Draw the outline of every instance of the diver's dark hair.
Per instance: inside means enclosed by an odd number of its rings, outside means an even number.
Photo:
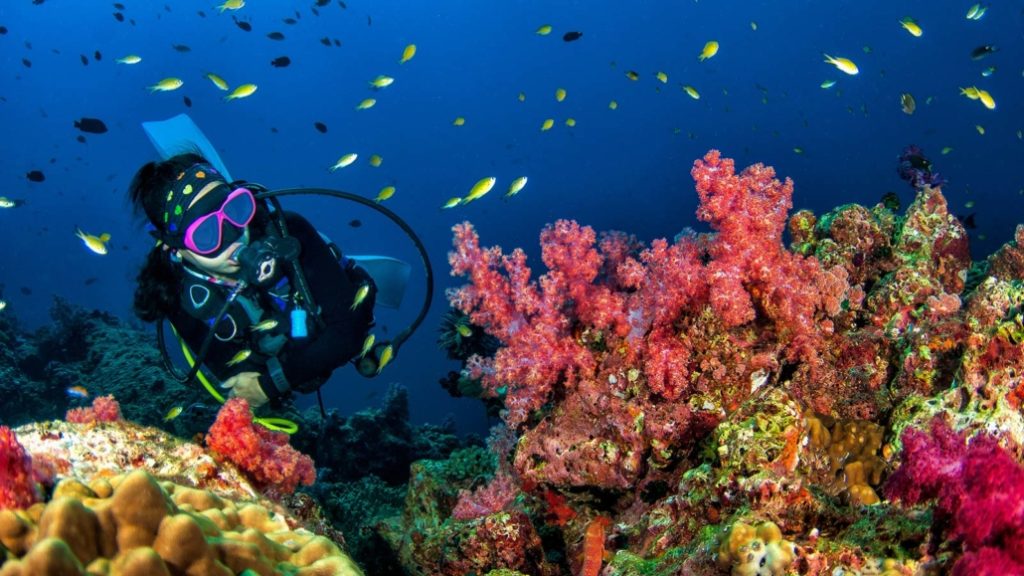
[[[182,287],[182,271],[170,261],[170,253],[162,244],[154,247],[147,256],[146,261],[137,276],[137,285],[134,296],[133,310],[142,321],[151,322],[168,316],[180,306],[180,295]],[[208,163],[203,156],[194,151],[174,156],[164,161],[147,163],[137,171],[129,187],[128,197],[136,217],[145,216],[151,225],[163,232],[162,214],[165,208],[165,195],[168,187],[182,171],[198,163]]]

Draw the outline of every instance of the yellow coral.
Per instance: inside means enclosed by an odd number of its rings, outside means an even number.
[[[0,511],[0,559],[10,557],[0,570],[0,576],[27,576],[39,574],[132,576],[169,574],[228,576],[250,570],[262,576],[282,571],[300,576],[361,576],[361,570],[332,541],[304,530],[291,530],[281,517],[256,504],[242,505],[201,490],[158,481],[146,472],[141,470],[89,485],[67,479],[55,488],[55,497],[46,505],[38,504],[26,511]]]
[[[755,527],[741,522],[735,523],[719,547],[718,556],[718,565],[724,569],[730,569],[733,576],[784,576],[793,559],[794,553],[793,543],[783,539],[780,528],[772,522],[768,521]]]
[[[811,445],[821,451],[827,458],[830,473],[835,482],[833,487],[836,492],[845,492],[853,504],[864,505],[877,504],[880,500],[873,486],[879,485],[885,465],[884,461],[878,455],[884,435],[884,428],[872,422],[859,420],[835,420],[809,411],[805,414],[809,429],[808,439]]]

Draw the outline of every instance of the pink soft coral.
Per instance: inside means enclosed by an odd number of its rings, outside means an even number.
[[[719,232],[709,249],[711,259],[706,270],[712,306],[727,326],[736,326],[755,320],[755,303],[774,323],[781,341],[787,344],[790,357],[808,361],[816,359],[818,350],[823,346],[823,337],[831,330],[824,324],[816,322],[816,310],[823,310],[830,315],[837,314],[848,287],[846,270],[838,265],[826,271],[815,258],[806,258],[785,250],[782,241],[788,212],[792,205],[793,181],[787,178],[783,183],[776,179],[772,168],[759,163],[748,167],[737,175],[733,159],[722,158],[717,150],[710,150],[704,158],[696,161],[691,171],[701,203],[696,214]]]
[[[504,344],[492,358],[470,360],[471,376],[480,378],[489,393],[505,396],[508,424],[518,426],[562,391],[572,391],[585,382],[607,382],[611,366],[600,366],[599,349],[615,350],[625,364],[642,370],[649,390],[667,400],[684,400],[692,386],[693,351],[706,346],[681,330],[709,306],[727,330],[757,320],[788,358],[816,366],[833,328],[825,316],[836,316],[849,287],[841,265],[826,271],[816,259],[792,254],[781,244],[793,189],[791,181],[779,182],[771,168],[756,164],[737,174],[733,162],[713,150],[694,164],[692,172],[702,202],[697,215],[719,232],[714,236],[680,239],[674,245],[658,239],[647,249],[622,233],[598,236],[592,228],[562,219],[546,227],[541,234],[541,254],[548,271],[534,280],[521,248],[504,255],[499,247],[481,248],[478,235],[468,222],[454,226],[454,250],[448,254],[453,275],[467,275],[471,283],[448,293],[450,303]]]
[[[98,422],[113,422],[121,420],[122,416],[119,404],[116,399],[112,395],[96,397],[91,407],[85,407],[75,408],[67,411],[65,418],[67,422],[84,424]]]
[[[232,398],[225,403],[207,434],[206,441],[210,448],[251,475],[254,480],[270,491],[279,494],[290,494],[294,492],[298,484],[310,485],[315,482],[316,474],[312,459],[289,446],[287,433],[273,432],[253,422],[253,416],[246,401],[240,398]]]
[[[32,460],[9,427],[0,426],[0,510],[9,508],[20,509],[26,508],[38,500],[35,475],[33,471]]]
[[[978,435],[968,443],[963,436],[954,432],[944,420],[937,418],[931,423],[931,434],[909,428],[903,435],[902,466],[890,477],[885,488],[886,497],[912,505],[936,499],[936,523],[949,525],[949,537],[962,540],[965,553],[953,567],[953,575],[1024,575],[1024,468],[991,437]]]

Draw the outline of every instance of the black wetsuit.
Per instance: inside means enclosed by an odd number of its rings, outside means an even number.
[[[258,304],[262,314],[255,320],[237,300],[229,309],[228,318],[220,322],[203,363],[221,382],[241,372],[260,372],[260,386],[271,401],[276,401],[290,391],[311,392],[319,388],[336,369],[357,356],[372,325],[376,288],[366,272],[352,263],[339,260],[313,226],[299,214],[285,212],[288,234],[298,240],[301,246],[299,262],[323,322],[320,329],[311,319],[307,322],[309,336],[292,340],[289,311],[294,307],[295,284],[289,269],[276,287],[268,290],[250,287],[242,291],[240,300]],[[186,273],[182,306],[169,318],[194,353],[198,352],[209,331],[208,327],[226,300],[231,288],[200,279]],[[201,292],[208,287],[213,296],[205,306],[195,307],[188,294],[189,288]],[[351,309],[357,291],[364,282],[371,286],[366,298],[355,310]],[[252,330],[254,325],[270,319],[277,320],[277,325],[269,330]],[[231,366],[226,365],[242,350],[252,351],[248,358]],[[264,353],[267,340],[278,342],[280,348],[276,355]],[[276,379],[271,376],[274,357],[280,366]],[[251,242],[265,235],[250,228]]]

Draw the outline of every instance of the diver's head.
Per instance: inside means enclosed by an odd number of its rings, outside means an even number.
[[[232,188],[215,169],[197,154],[186,154],[174,157],[165,162],[148,164],[141,169],[133,182],[131,197],[137,208],[141,204],[153,227],[153,235],[162,241],[172,255],[215,275],[231,275],[240,269],[233,255],[248,242],[248,226],[256,213],[256,203],[252,192],[245,188]],[[150,191],[146,194],[139,189],[145,185]]]

